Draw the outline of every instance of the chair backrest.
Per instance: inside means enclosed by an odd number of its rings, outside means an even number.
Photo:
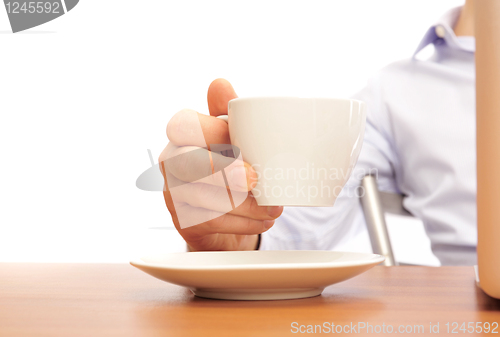
[[[360,200],[364,214],[372,247],[374,253],[382,255],[386,258],[383,264],[387,266],[394,266],[399,264],[395,260],[388,232],[384,214],[386,212],[399,215],[408,216],[412,216],[403,206],[403,196],[399,194],[379,192],[376,177],[372,175],[367,175],[362,179],[361,186]]]
[[[413,215],[406,210],[403,206],[403,200],[404,196],[400,194],[379,191],[381,201],[384,212],[398,215],[405,216],[413,217]]]

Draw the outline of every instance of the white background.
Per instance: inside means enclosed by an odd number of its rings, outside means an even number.
[[[5,10],[0,6],[0,147],[1,151],[0,200],[0,261],[67,262],[125,262],[148,252],[181,250],[185,247],[175,231],[147,229],[173,225],[160,192],[144,192],[135,187],[136,178],[150,166],[147,149],[152,149],[155,160],[167,142],[165,127],[170,117],[180,109],[187,107],[206,113],[206,91],[213,78],[224,77],[231,81],[240,96],[281,95],[348,97],[363,87],[367,79],[379,69],[390,62],[411,56],[429,26],[448,9],[463,4],[460,0],[226,1],[176,1],[82,0],[73,10],[61,18],[22,33],[12,35]]]

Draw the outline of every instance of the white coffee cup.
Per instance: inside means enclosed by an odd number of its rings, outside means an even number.
[[[258,177],[257,185],[252,192],[259,206],[332,206],[341,190],[347,181],[358,158],[362,144],[365,126],[366,112],[366,104],[358,100],[325,98],[267,97],[237,98],[230,101],[228,108],[228,120],[231,143],[240,149],[244,160],[254,168]]]

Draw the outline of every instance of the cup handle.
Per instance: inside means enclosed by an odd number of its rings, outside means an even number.
[[[226,122],[227,124],[228,122],[228,115],[220,115],[215,118],[217,118],[222,120]]]

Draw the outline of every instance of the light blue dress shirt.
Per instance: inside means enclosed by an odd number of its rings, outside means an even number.
[[[475,141],[475,66],[474,59],[475,43],[473,37],[457,37],[452,29],[460,13],[461,7],[450,11],[428,30],[412,58],[394,63],[386,67],[370,80],[366,88],[353,97],[368,103],[366,131],[362,151],[353,174],[332,208],[287,208],[271,230],[263,234],[260,249],[310,249],[333,250],[360,233],[367,231],[362,209],[355,191],[364,175],[377,169],[380,190],[405,194],[404,208],[423,221],[433,252],[443,265],[472,265],[476,263],[477,230],[476,225],[476,164]],[[432,43],[435,48],[433,56],[426,60],[418,60],[417,55],[422,49]]]

